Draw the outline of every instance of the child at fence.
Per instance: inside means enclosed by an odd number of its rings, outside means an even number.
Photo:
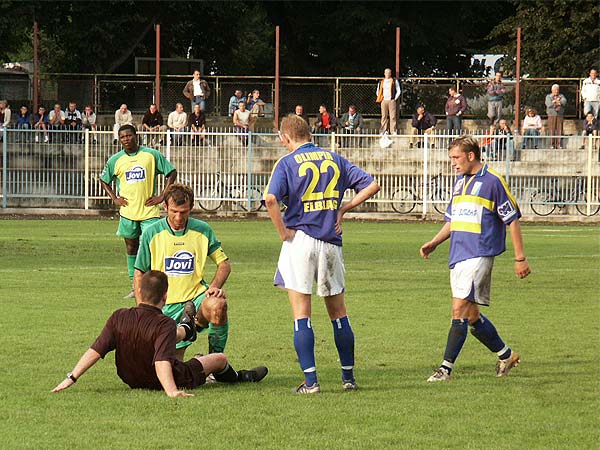
[[[582,133],[583,139],[583,144],[580,149],[586,149],[590,139],[594,138],[589,136],[598,136],[598,121],[594,116],[592,112],[588,112],[583,122],[583,129]],[[598,141],[597,138],[594,142],[594,148],[598,148]]]
[[[522,133],[524,137],[523,142],[523,148],[527,149],[533,148],[538,149],[538,136],[540,136],[542,128],[542,122],[541,118],[537,113],[537,111],[533,108],[527,108],[525,117],[523,121],[522,128]]]

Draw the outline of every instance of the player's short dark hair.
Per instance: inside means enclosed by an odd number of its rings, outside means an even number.
[[[465,153],[473,152],[478,162],[481,158],[481,152],[478,141],[472,136],[468,135],[463,135],[453,141],[450,145],[449,150],[455,147],[457,147]]]
[[[123,131],[128,130],[130,131],[135,135],[137,134],[137,130],[136,129],[133,125],[129,124],[124,124],[126,125],[122,125],[119,129],[119,136],[122,130]]]
[[[188,186],[181,183],[173,183],[166,188],[163,194],[164,202],[168,205],[171,198],[177,206],[182,205],[188,204],[193,208],[194,202],[194,193],[191,187]]]
[[[288,134],[293,141],[299,142],[310,141],[311,137],[310,131],[308,125],[304,119],[297,115],[293,114],[289,114],[282,119],[280,127],[280,132],[283,134]]]
[[[143,274],[140,283],[140,292],[141,300],[152,305],[158,305],[161,301],[168,288],[168,279],[167,275],[160,271],[156,270],[151,270]]]

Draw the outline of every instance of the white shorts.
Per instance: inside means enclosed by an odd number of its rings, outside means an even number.
[[[289,289],[300,293],[312,295],[313,283],[317,282],[317,295],[325,297],[343,293],[345,288],[345,270],[342,251],[342,247],[313,238],[298,229],[292,241],[283,242],[279,258],[278,265],[274,280],[274,285],[285,289]]]
[[[477,257],[456,263],[450,274],[450,279],[453,298],[464,299],[482,305],[489,306],[490,302],[491,275],[494,261],[494,257]]]

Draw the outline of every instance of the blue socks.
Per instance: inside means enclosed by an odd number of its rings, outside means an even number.
[[[507,359],[511,354],[511,350],[502,340],[493,324],[488,318],[481,314],[479,319],[472,324],[471,325],[471,333],[491,351],[497,353],[500,359]]]
[[[302,318],[294,321],[294,344],[301,368],[304,372],[306,385],[311,386],[317,382],[316,363],[315,364],[314,346],[315,340],[310,318]]]
[[[354,334],[347,316],[340,318],[332,321],[335,342],[342,367],[342,380],[347,381],[354,382]]]
[[[445,368],[449,373],[452,371],[453,365],[463,346],[468,334],[468,325],[469,323],[467,318],[461,319],[453,319],[448,336],[447,343],[444,355],[444,361],[441,368]]]

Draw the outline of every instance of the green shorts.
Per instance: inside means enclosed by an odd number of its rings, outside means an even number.
[[[167,304],[162,308],[163,313],[174,320],[175,320],[178,324],[184,309],[185,302],[179,303]],[[197,297],[193,299],[195,305],[197,310],[199,310],[200,306],[206,295],[206,291]],[[178,349],[187,347],[193,343],[185,340],[177,343],[176,348]],[[198,332],[202,331],[206,328],[199,328]]]
[[[124,217],[120,217],[118,229],[116,235],[123,238],[130,239],[136,239],[140,237],[143,232],[151,225],[160,219],[159,217],[151,218],[141,221],[135,221],[128,219]]]

